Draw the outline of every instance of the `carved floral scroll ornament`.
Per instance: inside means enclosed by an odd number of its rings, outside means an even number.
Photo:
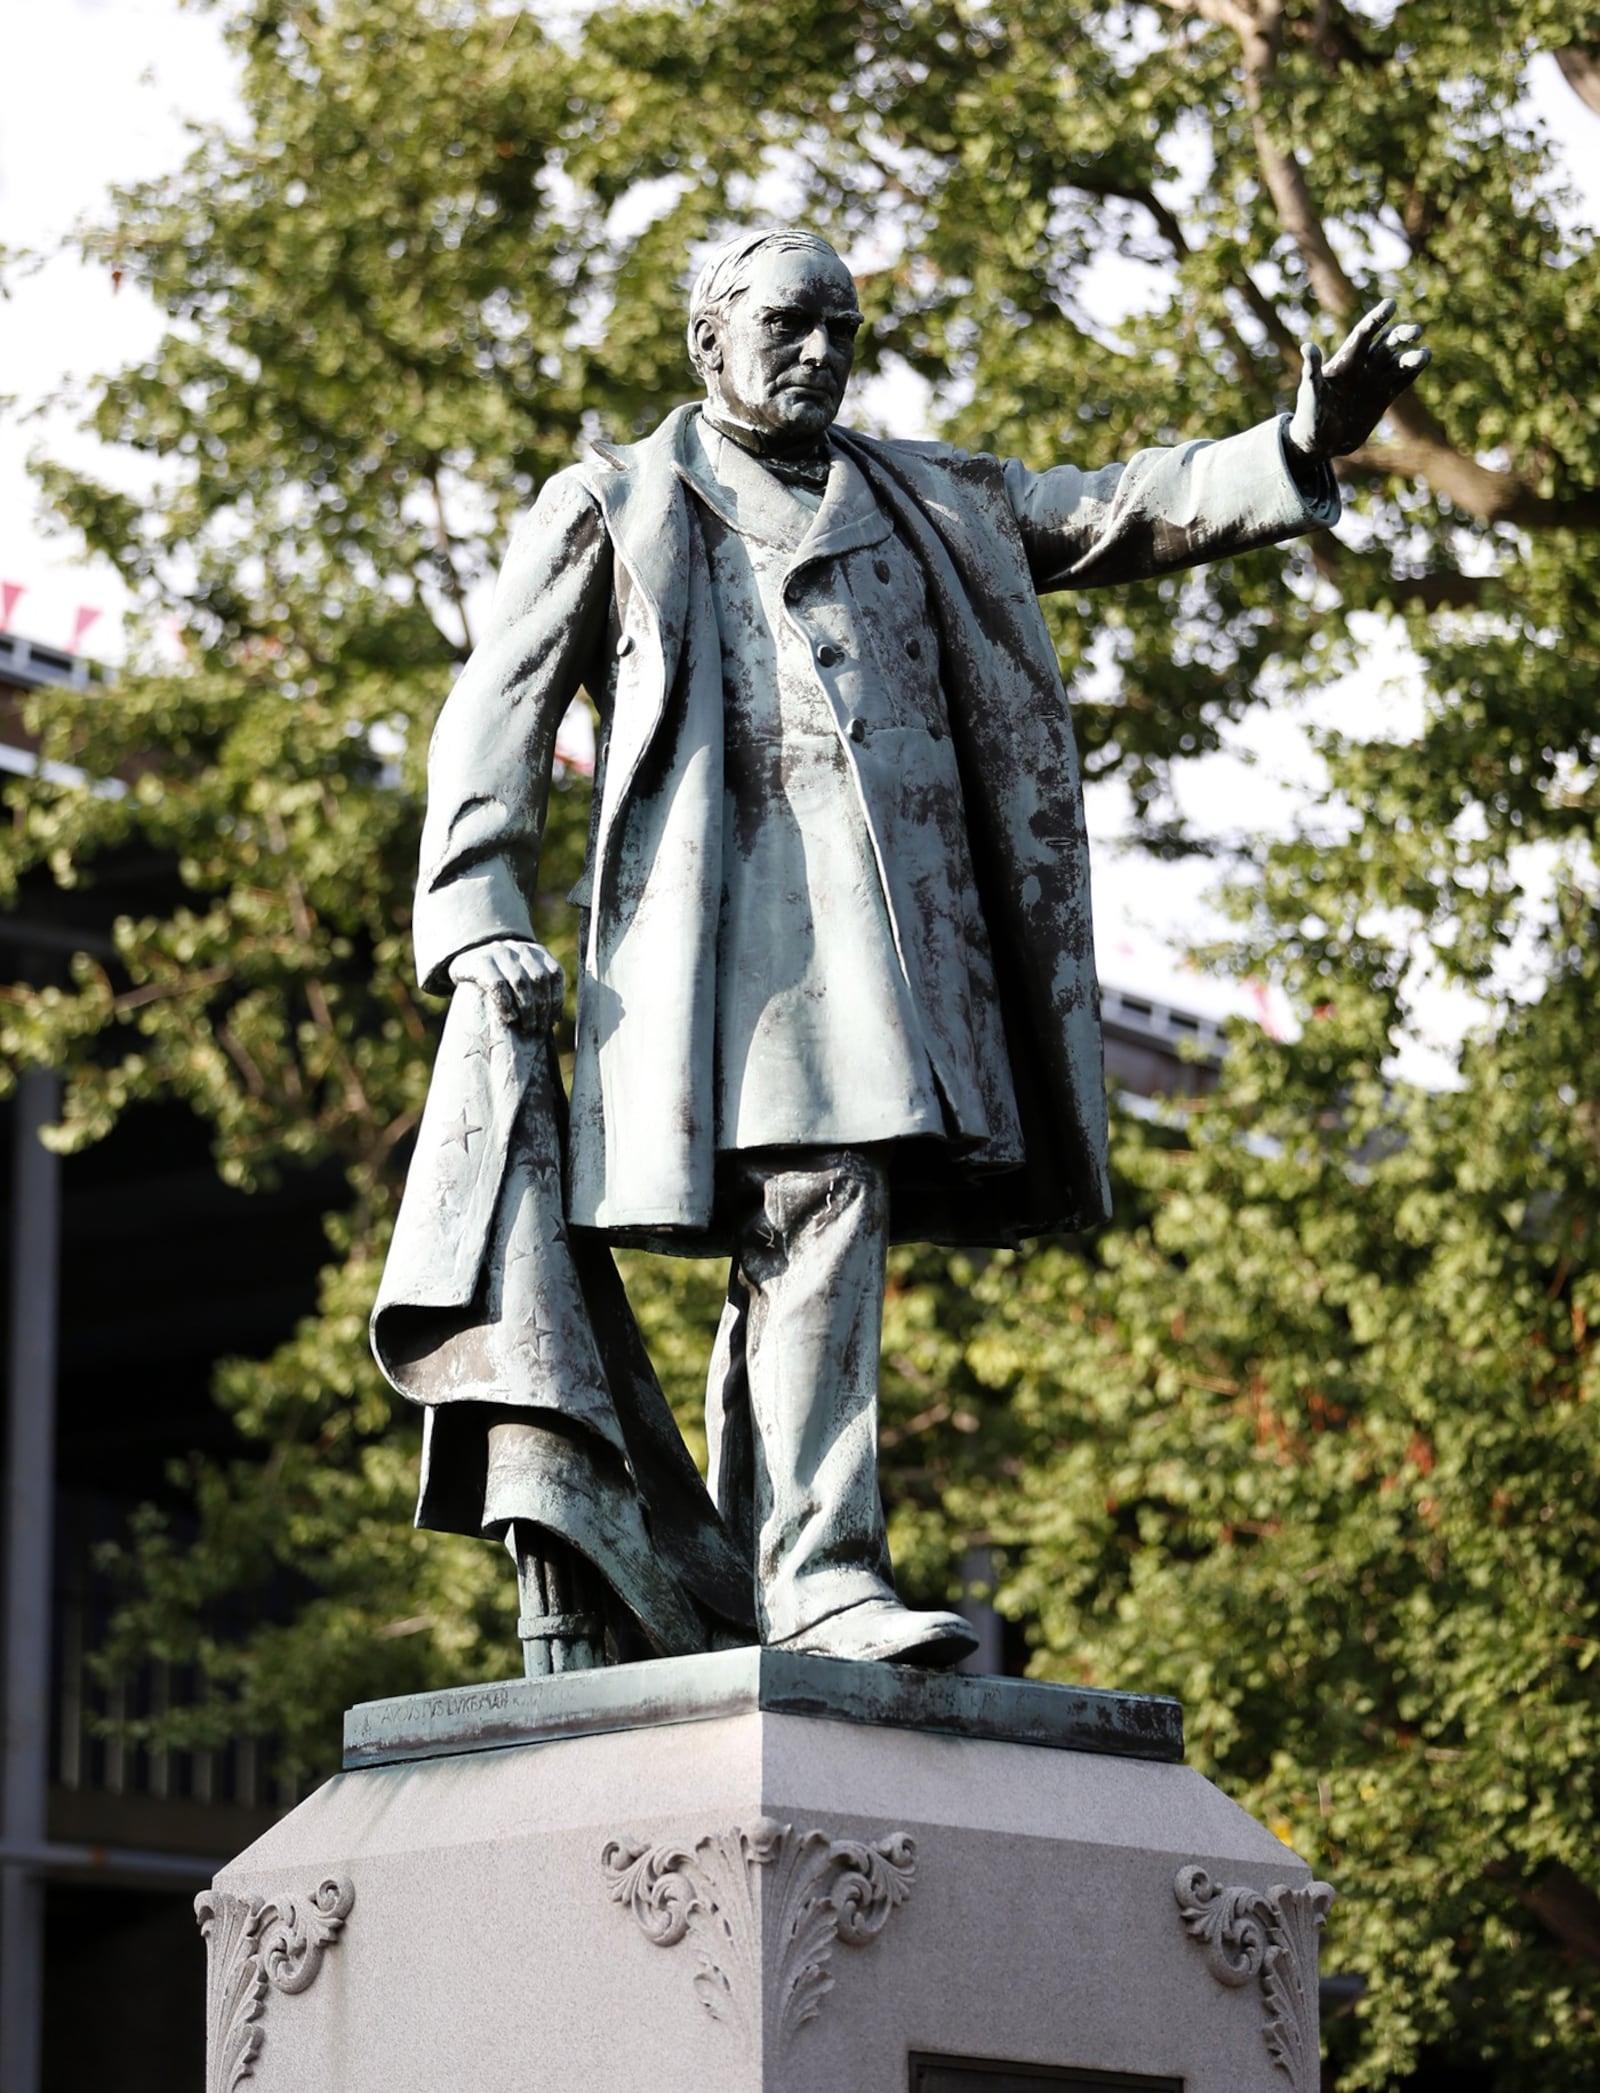
[[[781,2042],[814,2017],[835,1981],[830,1966],[834,1941],[861,1948],[878,1936],[892,1912],[908,1899],[915,1872],[915,1842],[902,1832],[869,1843],[833,1839],[821,1829],[800,1832],[762,1815],[749,1826],[703,1837],[691,1848],[614,1839],[601,1855],[613,1899],[629,1909],[650,1942],[665,1948],[690,1938],[698,1961],[694,1992],[711,2017],[755,2037],[763,2019]]]
[[[354,1886],[344,1877],[327,1877],[305,1901],[284,1894],[269,1900],[222,1890],[203,1891],[195,1900],[195,1911],[208,1951],[207,2093],[232,2093],[253,2072],[264,2042],[263,2013],[268,1988],[290,1996],[306,1991],[315,1980],[326,1952],[341,1931],[354,1903]]]
[[[1185,1928],[1204,1948],[1208,1968],[1217,1980],[1233,1989],[1260,1981],[1266,2009],[1262,2032],[1273,2062],[1286,2074],[1295,2093],[1314,2093],[1319,2073],[1317,2034],[1318,1937],[1336,1893],[1329,1884],[1314,1881],[1302,1887],[1223,1887],[1213,1883],[1203,1867],[1190,1866],[1180,1870],[1173,1885]]]

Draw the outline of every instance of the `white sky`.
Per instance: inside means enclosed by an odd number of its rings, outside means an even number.
[[[185,119],[228,122],[236,115],[232,67],[211,12],[182,8],[176,0],[34,0],[12,14],[6,39],[7,91],[0,105],[0,247],[49,250],[77,220],[99,214],[107,187],[175,168],[187,150]],[[59,409],[20,425],[13,414],[0,419],[0,579],[25,586],[11,629],[58,647],[69,642],[80,606],[101,612],[85,643],[87,652],[113,663],[121,657],[119,622],[126,598],[113,569],[41,531],[37,496],[24,467],[33,447],[135,487],[137,466],[104,453]],[[1151,864],[1116,848],[1126,811],[1114,789],[1092,795],[1089,820],[1096,847],[1096,924],[1102,974],[1110,982],[1214,1015],[1259,1008],[1248,989],[1203,978],[1184,962],[1184,948],[1217,933],[1203,868]],[[66,380],[117,366],[147,353],[158,337],[158,317],[135,289],[114,293],[106,272],[57,258],[0,301],[0,392],[33,411]],[[1415,711],[1414,683],[1392,648],[1374,647],[1367,670],[1304,709],[1254,721],[1226,754],[1188,768],[1181,789],[1186,812],[1223,833],[1285,822],[1319,773],[1304,732],[1308,720],[1375,720],[1394,707]],[[1564,148],[1571,174],[1600,209],[1600,122],[1581,107],[1549,60],[1540,60],[1530,83],[1530,99]],[[1422,1034],[1445,1043],[1470,1013],[1464,1001],[1434,997],[1418,1012]],[[1426,1074],[1432,1065],[1425,1050],[1401,1057],[1411,1073]]]
[[[180,9],[175,0],[34,0],[11,15],[6,37],[7,89],[0,107],[0,248],[47,251],[80,219],[98,215],[109,186],[159,175],[179,164],[189,147],[182,118],[223,119],[233,112],[232,68],[211,13]],[[20,425],[13,414],[0,419],[0,578],[27,586],[12,619],[13,631],[58,646],[68,642],[80,604],[102,611],[85,647],[102,660],[119,660],[125,592],[109,563],[85,560],[79,548],[40,532],[38,496],[24,468],[33,448],[134,485],[129,465],[77,433],[72,413]],[[117,367],[150,352],[160,334],[157,314],[135,289],[114,293],[107,272],[57,258],[0,304],[0,392],[30,411],[69,379]]]

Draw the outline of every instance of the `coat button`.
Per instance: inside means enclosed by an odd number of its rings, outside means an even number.
[[[850,740],[859,744],[865,740],[867,729],[866,721],[861,716],[853,716],[848,723],[847,730]]]
[[[619,658],[624,657],[633,651],[636,641],[631,633],[623,632],[616,643],[616,653]]]
[[[920,641],[913,636],[905,642],[905,650],[908,657],[914,661],[919,660],[922,652]]]
[[[816,655],[817,662],[824,668],[829,668],[837,664],[842,658],[840,650],[826,643],[818,647]]]
[[[876,578],[880,583],[888,583],[891,579],[892,570],[887,560],[880,557],[873,562],[873,571]]]

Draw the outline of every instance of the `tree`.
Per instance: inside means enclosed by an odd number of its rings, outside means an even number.
[[[191,899],[164,919],[120,927],[115,967],[79,959],[73,989],[12,1007],[7,1055],[69,1065],[64,1142],[93,1140],[141,1097],[181,1096],[215,1126],[220,1167],[242,1182],[335,1155],[350,1175],[319,1314],[274,1361],[230,1364],[218,1386],[254,1456],[192,1476],[201,1542],[184,1558],[153,1525],[128,1632],[201,1649],[244,1725],[295,1714],[290,1746],[315,1764],[343,1702],[503,1666],[512,1594],[492,1551],[408,1532],[413,1443],[365,1356],[364,1323],[437,1028],[404,952],[426,727],[469,640],[470,600],[517,506],[592,424],[626,435],[690,392],[679,332],[688,247],[759,205],[806,214],[861,259],[870,366],[927,379],[945,433],[1040,462],[1249,423],[1288,400],[1300,353],[1392,287],[1427,325],[1436,371],[1348,470],[1351,515],[1340,537],[1053,609],[1090,774],[1127,782],[1152,849],[1192,850],[1170,784],[1235,723],[1359,665],[1377,619],[1410,642],[1426,686],[1421,728],[1326,739],[1327,791],[1293,837],[1242,852],[1235,960],[1281,979],[1305,1020],[1291,1043],[1240,1035],[1205,1106],[1119,1127],[1119,1220],[1095,1240],[978,1260],[902,1254],[886,1327],[885,1450],[898,1558],[933,1593],[974,1541],[996,1549],[1000,1600],[1028,1629],[1039,1673],[1180,1692],[1195,1758],[1342,1885],[1327,1960],[1369,1979],[1359,2012],[1333,2030],[1346,2086],[1394,2082],[1425,2046],[1506,2086],[1587,2084],[1600,1959],[1595,1564],[1600,1071],[1593,1042],[1600,611],[1596,248],[1520,99],[1530,53],[1550,47],[1586,95],[1600,44],[1548,5],[1167,0],[1160,7],[713,4],[601,7],[559,38],[519,10],[459,0],[232,0],[248,130],[204,139],[184,172],[120,198],[89,250],[129,271],[171,316],[157,357],[95,389],[94,426],[161,464],[164,492],[145,504],[47,470],[59,511],[185,631],[185,654],[44,720],[48,754],[132,780],[121,800],[36,782],[11,787],[4,877],[78,878],[135,833],[172,852]],[[1422,1097],[1384,1075],[1425,968],[1487,995],[1452,1089]],[[638,1267],[641,1315],[687,1417],[715,1283],[697,1267]],[[307,1603],[239,1653],[206,1636],[207,1602],[287,1561],[307,1580]],[[579,781],[552,796],[549,935],[559,952],[586,812]],[[1113,257],[1137,291],[1109,320],[1099,301]]]

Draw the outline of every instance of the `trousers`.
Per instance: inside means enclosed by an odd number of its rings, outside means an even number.
[[[755,1564],[755,1605],[762,1643],[780,1643],[865,1600],[895,1598],[878,1479],[878,1372],[889,1221],[888,1178],[883,1162],[866,1150],[737,1152],[724,1159],[737,1233],[729,1285],[708,1375],[706,1414],[711,1489],[720,1513]]]

